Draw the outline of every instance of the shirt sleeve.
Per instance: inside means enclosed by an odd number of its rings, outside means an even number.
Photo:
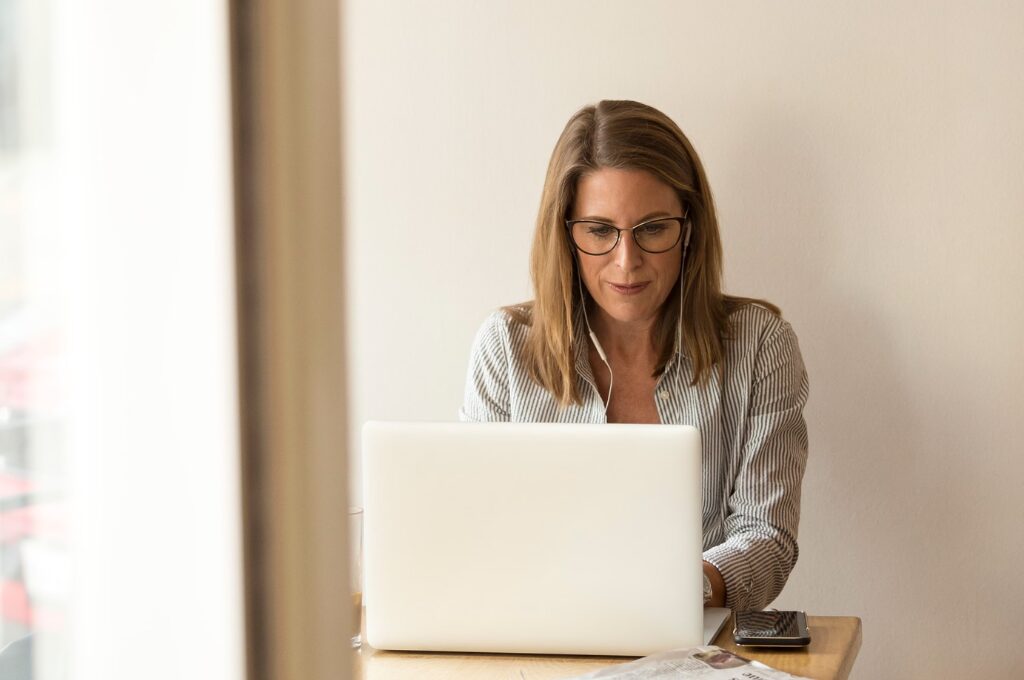
[[[741,459],[728,503],[728,512],[725,522],[725,542],[704,552],[704,559],[720,571],[726,586],[726,606],[734,610],[763,609],[780,594],[798,558],[797,531],[799,521],[801,486],[808,453],[807,427],[802,412],[808,396],[808,379],[795,335],[788,323],[784,323],[761,347],[754,366],[749,411]]]
[[[478,330],[472,347],[467,375],[463,404],[459,411],[459,420],[465,422],[501,422],[510,420],[509,373],[509,331],[505,314],[499,311],[491,315]]]

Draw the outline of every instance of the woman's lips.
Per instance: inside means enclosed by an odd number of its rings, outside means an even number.
[[[649,284],[649,282],[642,282],[644,283],[628,284],[621,284],[609,283],[609,286],[616,292],[623,295],[635,295],[643,291]]]

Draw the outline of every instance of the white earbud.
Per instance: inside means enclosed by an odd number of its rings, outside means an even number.
[[[679,310],[678,327],[676,347],[677,352],[681,352],[683,313],[683,298],[685,283],[685,277],[686,257],[692,229],[690,224],[687,224],[686,236],[683,243],[680,274],[679,279],[680,292],[679,301]]]
[[[589,336],[594,345],[597,352],[600,357],[607,365],[608,361],[602,346],[601,345],[594,332],[592,330],[589,332]]]

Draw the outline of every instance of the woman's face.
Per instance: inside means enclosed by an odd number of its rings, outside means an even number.
[[[681,265],[681,241],[666,252],[653,254],[640,249],[629,232],[623,232],[616,247],[607,254],[596,256],[576,251],[583,282],[598,307],[598,313],[611,317],[604,320],[648,326],[654,322],[662,305],[668,297],[679,277]],[[675,190],[646,171],[602,168],[580,177],[572,218],[601,221],[625,230],[655,217],[677,217],[682,215],[682,207]]]

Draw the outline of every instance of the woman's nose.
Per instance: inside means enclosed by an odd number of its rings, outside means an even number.
[[[613,253],[616,264],[621,268],[627,271],[639,267],[642,261],[642,251],[636,243],[631,232],[623,232]]]

